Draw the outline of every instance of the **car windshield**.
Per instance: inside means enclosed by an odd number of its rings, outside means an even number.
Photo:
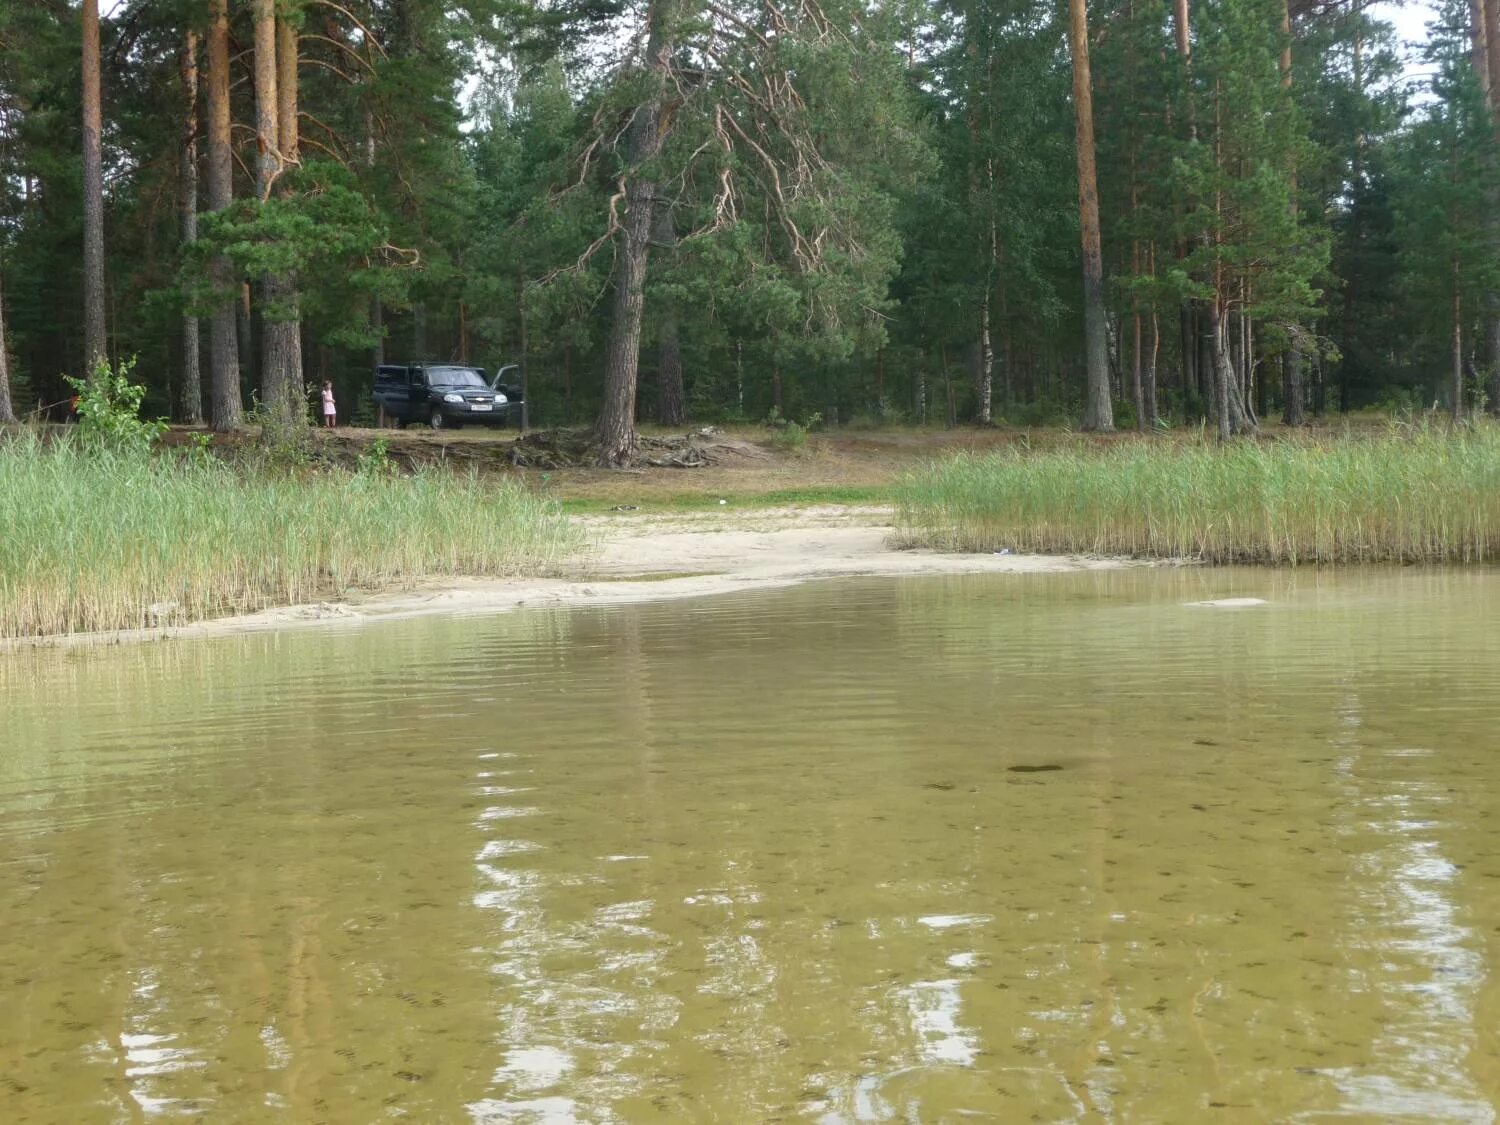
[[[488,388],[488,384],[479,370],[471,368],[442,366],[426,368],[429,386]]]

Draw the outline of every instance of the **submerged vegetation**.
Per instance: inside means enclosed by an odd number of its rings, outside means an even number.
[[[1039,453],[1015,451],[982,456],[964,455],[910,474],[897,492],[899,536],[906,544],[969,551],[1018,550],[1284,564],[1351,562],[1479,562],[1500,559],[1500,430],[1487,425],[1446,430],[1435,426],[1395,429],[1377,436],[1213,444],[1139,441],[1103,448],[1085,444]]]
[[[374,458],[355,472],[232,467],[196,448],[185,457],[143,455],[67,437],[47,445],[26,433],[0,444],[0,638],[168,625],[317,599],[348,590],[450,575],[504,576],[541,573],[582,544],[582,536],[553,505],[513,483],[437,470],[395,475]]]

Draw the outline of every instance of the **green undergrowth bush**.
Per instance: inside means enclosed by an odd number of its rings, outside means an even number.
[[[767,441],[774,449],[786,454],[796,454],[804,452],[807,445],[810,431],[822,422],[821,414],[812,414],[800,423],[784,416],[774,408],[768,416],[766,423],[770,431]]]
[[[581,545],[581,537],[556,507],[514,484],[436,471],[399,476],[373,457],[359,471],[290,471],[233,466],[195,449],[178,456],[145,452],[137,443],[95,443],[71,432],[49,443],[24,430],[0,444],[0,637],[19,637],[173,624],[324,598],[354,587],[385,587],[437,576],[505,576],[543,573]]]
[[[1488,423],[1471,427],[1403,426],[1375,436],[1215,443],[1138,440],[1105,447],[1087,443],[1036,453],[1020,450],[983,456],[963,455],[909,474],[897,488],[898,538],[905,544],[968,551],[1000,550],[1191,558],[1220,563],[1479,562],[1500,560],[1500,430]]]

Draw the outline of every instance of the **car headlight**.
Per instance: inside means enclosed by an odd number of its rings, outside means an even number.
[[[453,393],[448,393],[443,395],[443,401],[447,403],[463,403],[463,398],[461,394]]]
[[[498,405],[506,404],[508,400],[504,394],[496,394],[494,402]]]

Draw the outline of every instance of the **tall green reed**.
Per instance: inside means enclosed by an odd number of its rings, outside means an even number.
[[[200,452],[184,458],[87,447],[67,437],[48,444],[25,432],[0,443],[0,638],[131,628],[197,620],[328,597],[352,587],[390,586],[435,576],[506,576],[543,573],[581,546],[582,536],[554,506],[513,483],[433,471],[406,476],[374,472],[279,472],[232,466]]]
[[[898,539],[906,544],[967,551],[1019,550],[1282,564],[1352,562],[1476,562],[1500,560],[1500,429],[1482,424],[1450,431],[1436,426],[1405,427],[1372,437],[1304,438],[1226,443],[1135,441],[1107,447],[1085,444],[1031,455],[1021,450],[986,456],[963,456],[911,473],[897,489]]]

